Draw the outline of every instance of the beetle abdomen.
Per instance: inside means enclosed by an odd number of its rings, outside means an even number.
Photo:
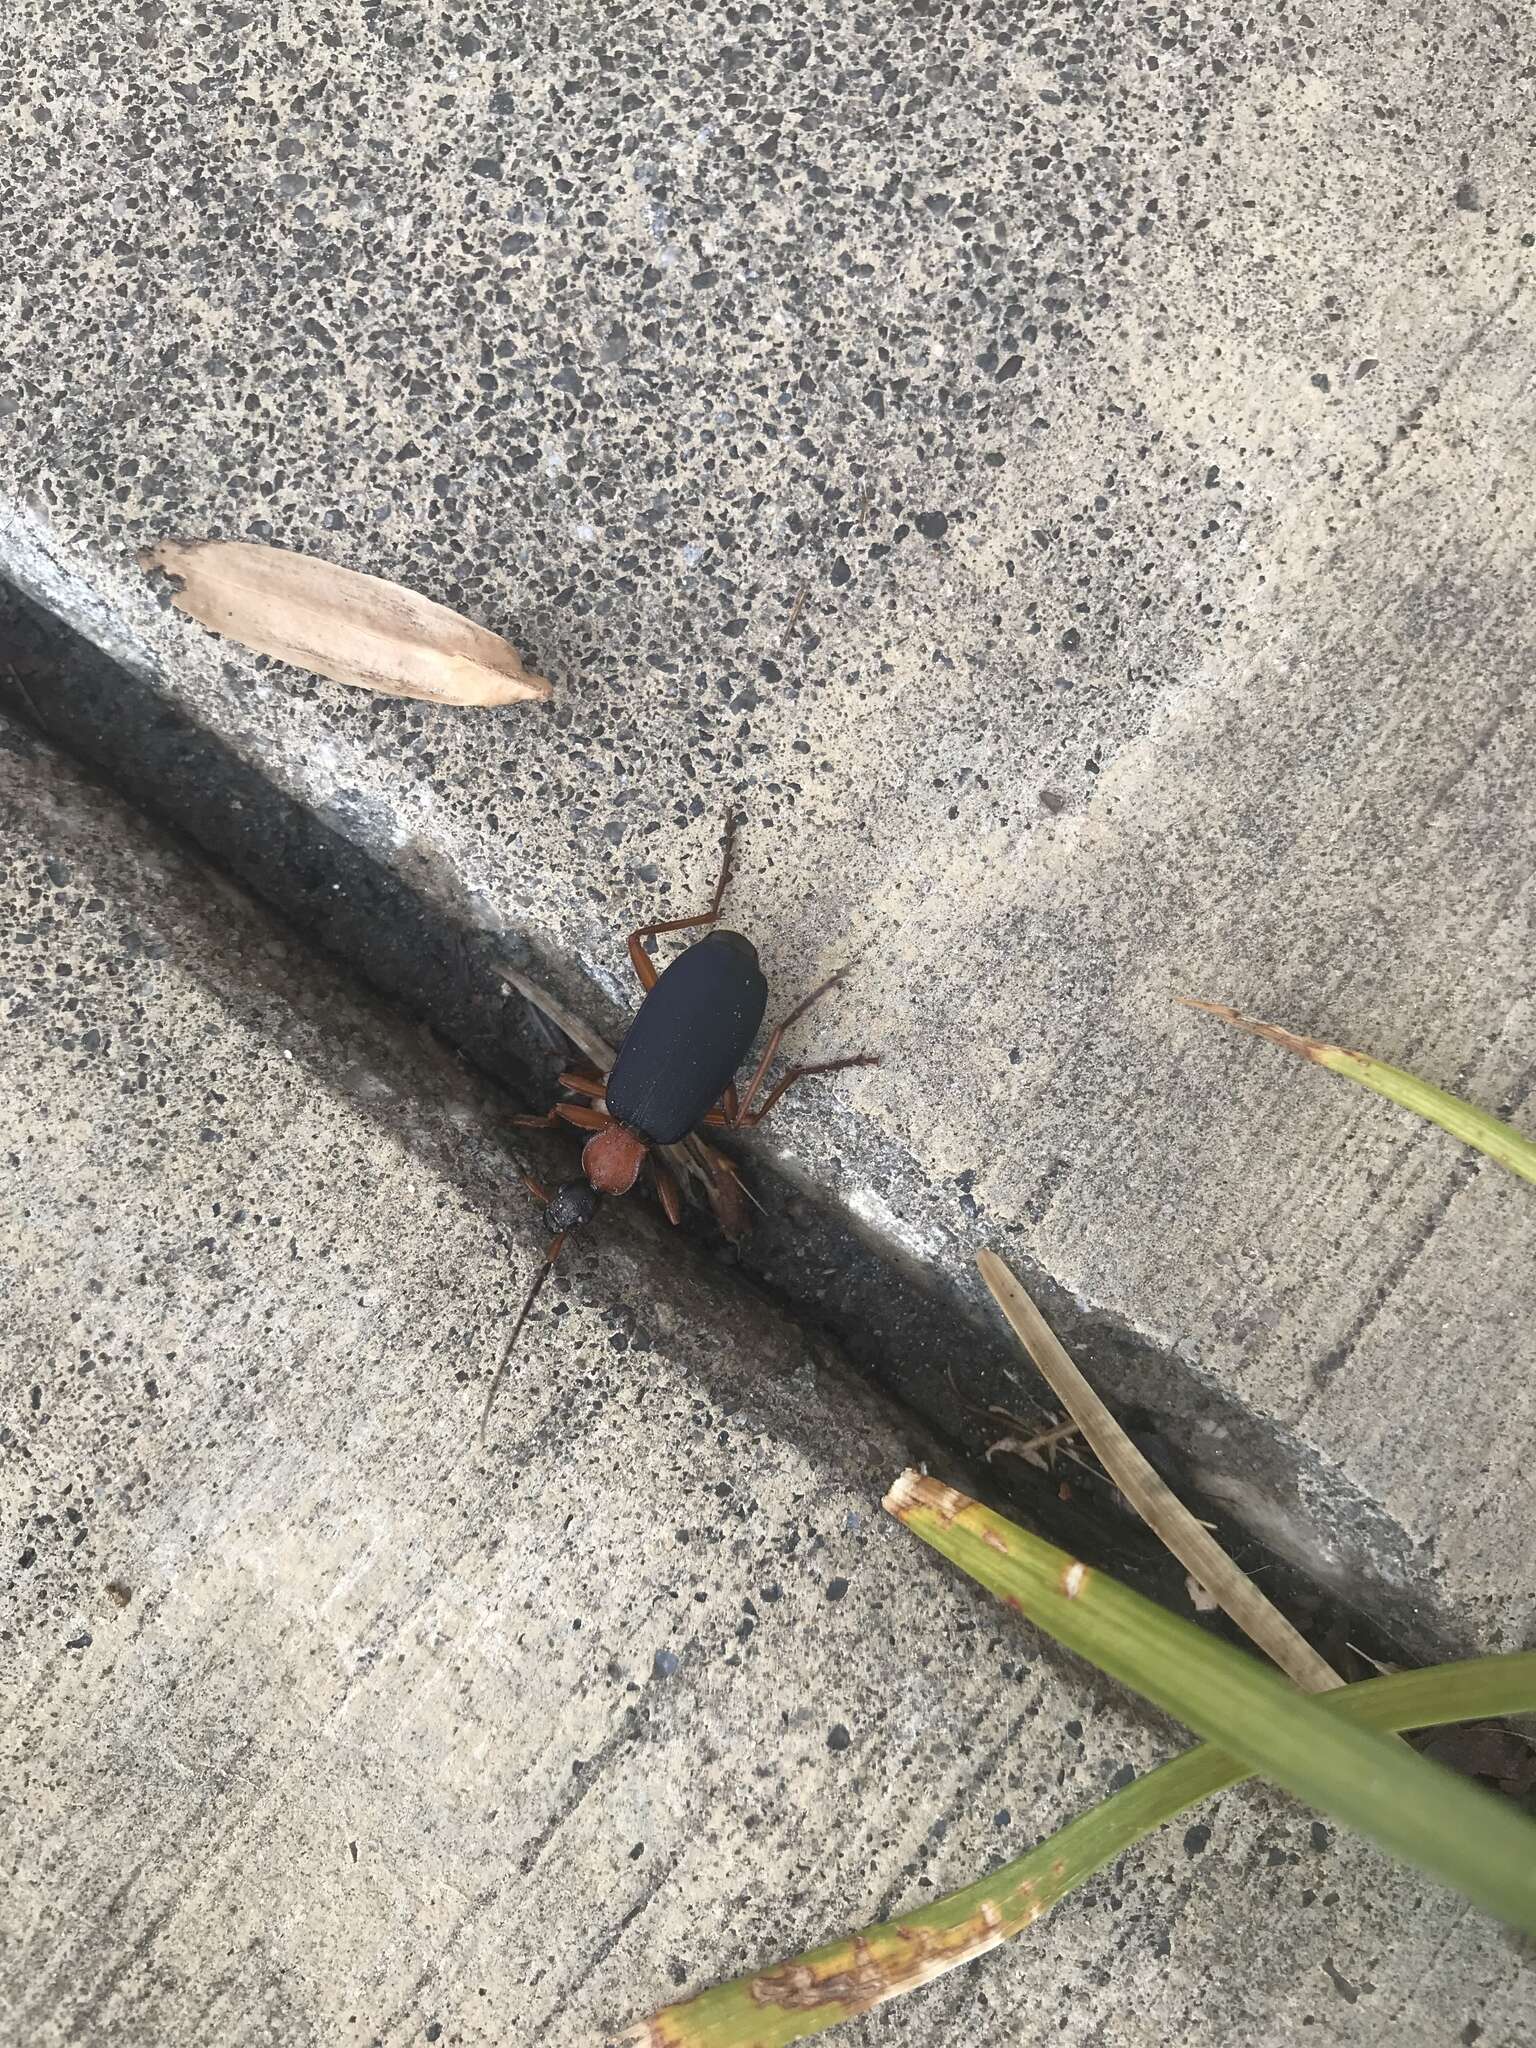
[[[656,1144],[675,1144],[696,1127],[733,1080],[758,1034],[766,1008],[767,985],[751,942],[738,933],[717,929],[690,947],[664,971],[644,1001],[622,1043],[604,1090],[609,1114]]]

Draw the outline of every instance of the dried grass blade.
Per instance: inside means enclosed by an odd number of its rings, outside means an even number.
[[[1181,995],[1177,1000],[1351,1080],[1440,1126],[1461,1142],[1479,1150],[1520,1177],[1536,1184],[1536,1143],[1495,1116],[1403,1070],[1357,1050],[1307,1037],[1247,1016],[1225,1004]]]
[[[1166,1485],[1099,1398],[1008,1266],[994,1252],[982,1251],[976,1260],[983,1278],[1027,1352],[1119,1488],[1161,1540],[1249,1638],[1304,1690],[1321,1693],[1344,1682],[1292,1626]]]

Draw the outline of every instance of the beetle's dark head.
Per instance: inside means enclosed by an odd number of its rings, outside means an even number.
[[[597,1192],[584,1178],[560,1184],[544,1211],[545,1225],[555,1237],[591,1223],[600,1200]]]

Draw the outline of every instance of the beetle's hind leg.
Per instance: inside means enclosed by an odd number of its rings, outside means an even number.
[[[755,1128],[767,1115],[780,1098],[799,1080],[812,1076],[859,1066],[879,1065],[880,1055],[863,1054],[793,1067],[777,1082],[759,1107],[754,1109],[753,1104],[762,1087],[786,1031],[843,980],[850,969],[845,966],[815,989],[790,1012],[774,1030],[730,1120],[735,1128]]]
[[[627,943],[630,960],[644,989],[648,992],[655,986],[658,976],[656,966],[644,949],[643,940],[662,934],[712,925],[719,921],[723,899],[731,876],[735,823],[733,816],[728,811],[724,830],[722,867],[710,907],[706,912],[689,917],[655,923],[639,928],[630,934]]]
[[[791,1067],[774,1086],[757,1109],[744,1108],[737,1113],[736,1128],[752,1129],[761,1123],[785,1093],[802,1079],[852,1068],[878,1065],[882,1062],[879,1054],[862,1054]]]

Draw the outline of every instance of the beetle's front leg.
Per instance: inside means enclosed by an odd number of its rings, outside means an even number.
[[[552,1109],[543,1115],[521,1114],[508,1117],[505,1121],[509,1127],[530,1130],[540,1130],[558,1127],[560,1120]]]
[[[656,966],[644,949],[643,941],[649,937],[718,923],[724,895],[731,875],[735,821],[728,811],[724,831],[722,867],[710,908],[702,914],[653,924],[639,928],[630,935],[627,942],[630,959],[637,975],[647,993],[655,986],[658,976]]]
[[[607,1112],[584,1104],[562,1102],[555,1105],[545,1115],[518,1115],[506,1119],[511,1127],[530,1130],[558,1128],[563,1124],[569,1124],[588,1131],[598,1131],[606,1128],[612,1121]]]

